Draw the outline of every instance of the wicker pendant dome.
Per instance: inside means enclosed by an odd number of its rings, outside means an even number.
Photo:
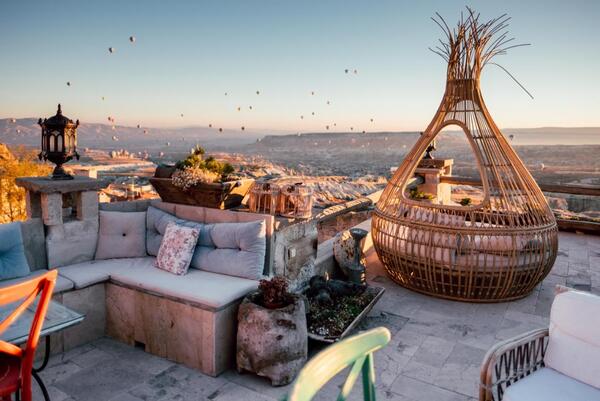
[[[479,80],[482,68],[495,56],[503,53],[509,48],[505,30],[508,20],[505,16],[485,22],[479,21],[479,16],[469,8],[465,18],[461,18],[456,28],[450,29],[441,17],[435,21],[445,31],[446,41],[435,51],[448,62],[446,90],[441,103],[432,121],[389,181],[376,207],[372,221],[372,235],[376,252],[391,278],[402,286],[424,293],[445,298],[478,302],[491,302],[515,299],[525,296],[548,274],[556,258],[558,241],[556,220],[543,194],[523,163],[495,124],[484,103]],[[465,134],[476,158],[483,185],[483,201],[476,205],[440,204],[411,199],[406,188],[428,146],[443,128],[448,126],[459,127]]]

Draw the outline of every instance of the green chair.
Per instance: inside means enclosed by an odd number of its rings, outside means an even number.
[[[373,360],[373,353],[387,345],[391,337],[389,330],[383,327],[379,327],[351,337],[329,347],[318,354],[305,365],[292,385],[291,390],[284,400],[291,401],[310,401],[324,385],[346,367],[352,366],[350,372],[347,377],[338,396],[337,401],[343,401],[347,399],[360,373],[362,372],[364,401],[375,401],[375,374]]]

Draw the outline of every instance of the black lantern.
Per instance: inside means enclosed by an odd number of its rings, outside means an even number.
[[[67,180],[74,178],[65,172],[62,165],[75,157],[79,160],[79,155],[77,152],[77,128],[79,125],[79,119],[75,122],[62,115],[61,106],[59,103],[56,115],[47,119],[39,119],[38,123],[42,129],[41,144],[41,151],[38,156],[40,160],[48,160],[56,165],[52,175],[52,180]]]

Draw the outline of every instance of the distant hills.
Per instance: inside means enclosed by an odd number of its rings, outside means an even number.
[[[216,127],[193,127],[169,128],[135,127],[95,123],[82,123],[78,130],[80,147],[85,148],[110,149],[121,148],[139,151],[145,149],[149,151],[181,151],[189,149],[197,143],[210,149],[225,150],[242,150],[255,143],[260,148],[267,146],[288,146],[294,143],[311,141],[322,142],[328,139],[333,139],[337,142],[347,142],[352,145],[352,138],[371,139],[398,138],[397,135],[402,135],[402,140],[409,138],[403,135],[408,135],[413,143],[419,132],[381,132],[362,134],[357,132],[343,133],[322,132],[301,134],[299,139],[297,134],[285,134],[281,133],[268,135],[264,132],[223,129],[221,133]],[[513,135],[512,144],[517,145],[575,145],[600,144],[600,127],[542,127],[538,128],[512,128],[502,129],[506,136]],[[38,147],[40,138],[40,129],[35,118],[15,119],[5,118],[0,120],[0,143],[28,145]]]
[[[254,142],[265,134],[249,131],[223,129],[221,133],[217,128],[199,127],[166,128],[138,127],[93,123],[81,123],[78,129],[78,140],[80,147],[86,147],[104,149],[138,147],[146,147],[154,149],[167,147],[167,141],[172,146],[189,148],[198,142],[204,145],[231,145],[246,144]],[[29,145],[38,146],[40,139],[41,130],[35,118],[15,119],[5,118],[0,120],[0,143]]]

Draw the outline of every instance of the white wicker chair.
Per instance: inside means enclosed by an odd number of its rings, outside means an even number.
[[[587,293],[576,291],[568,291],[557,295],[552,306],[550,321],[550,328],[537,329],[495,345],[486,355],[481,370],[480,401],[600,401],[600,297]]]

